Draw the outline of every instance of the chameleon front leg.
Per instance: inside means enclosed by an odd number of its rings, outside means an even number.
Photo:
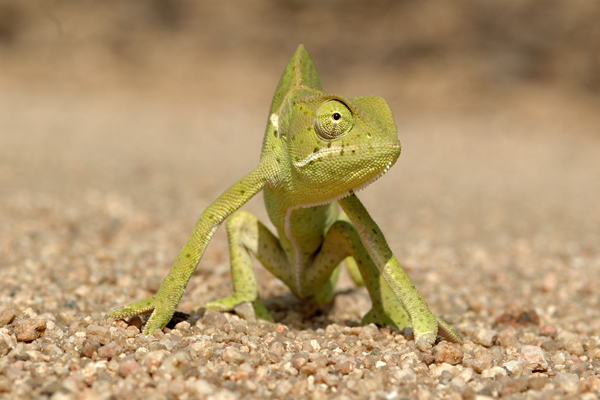
[[[278,238],[274,235],[252,214],[240,209],[227,219],[226,226],[228,235],[233,291],[232,296],[209,302],[201,306],[218,311],[232,311],[237,304],[244,302],[252,302],[257,318],[273,322],[271,316],[260,300],[255,272],[250,253],[254,254],[263,266],[283,281],[288,283],[293,278],[286,255],[280,245]]]
[[[155,330],[164,328],[171,319],[193,272],[201,259],[212,236],[220,224],[231,214],[245,203],[265,186],[269,174],[267,165],[259,164],[259,166],[225,191],[214,203],[203,211],[191,234],[156,294],[152,297],[137,301],[126,306],[113,309],[107,313],[106,318],[124,319],[136,315],[153,312],[142,332],[147,335]]]
[[[352,279],[360,286],[365,285],[372,301],[372,309],[363,317],[362,324],[374,323],[383,326],[391,325],[401,329],[410,326],[411,322],[407,314],[381,275],[363,244],[357,231],[350,221],[342,216],[339,220],[334,223],[328,231],[320,251],[313,263],[306,271],[306,275],[315,282],[323,282],[327,274],[343,259],[347,265],[349,261],[359,275],[358,279]],[[351,276],[354,273],[350,269]]]
[[[424,298],[418,291],[391,251],[383,235],[362,204],[354,194],[339,200],[339,204],[353,224],[360,236],[361,241],[382,276],[385,280],[396,297],[409,316],[416,341],[422,340],[429,344],[433,344],[438,334],[448,340],[462,344],[462,338],[453,328],[431,313]]]

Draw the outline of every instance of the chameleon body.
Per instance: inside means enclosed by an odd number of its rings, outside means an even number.
[[[207,303],[203,307],[228,312],[241,302],[251,302],[258,317],[265,320],[273,320],[260,299],[250,252],[300,299],[311,299],[320,304],[328,303],[333,296],[340,263],[344,260],[352,278],[359,285],[365,285],[372,300],[372,308],[364,317],[362,322],[413,328],[415,339],[427,344],[434,343],[438,335],[450,341],[462,342],[460,335],[442,320],[431,313],[426,303],[392,253],[382,233],[354,193],[381,177],[396,161],[400,154],[401,147],[390,108],[382,98],[375,96],[348,98],[324,93],[312,60],[301,44],[288,64],[279,82],[272,102],[258,166],[219,196],[215,202],[203,211],[190,236],[156,295],[110,311],[106,317],[121,318],[152,312],[143,332],[147,334],[164,327],[170,320],[189,280],[216,229],[225,219],[229,242],[233,291],[232,296]],[[237,209],[263,189],[266,208],[279,236],[272,233],[250,213]]]

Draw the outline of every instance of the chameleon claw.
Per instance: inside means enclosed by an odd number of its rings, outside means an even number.
[[[172,310],[164,306],[156,296],[154,296],[137,301],[126,306],[113,309],[106,314],[105,318],[125,319],[133,316],[152,313],[142,332],[145,335],[150,335],[157,329],[162,329],[169,323],[174,313],[174,309]]]

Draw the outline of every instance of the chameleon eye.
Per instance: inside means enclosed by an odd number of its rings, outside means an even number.
[[[349,108],[341,102],[337,100],[329,100],[322,104],[317,111],[314,124],[316,133],[322,138],[326,140],[332,140],[340,137],[352,129],[353,125],[353,117]]]

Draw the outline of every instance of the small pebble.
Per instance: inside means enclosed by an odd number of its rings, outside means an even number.
[[[291,360],[291,365],[298,370],[299,370],[303,367],[308,363],[308,357],[305,353],[301,353],[293,356]]]
[[[534,376],[530,378],[529,378],[527,382],[529,388],[535,390],[539,391],[543,389],[550,381],[551,380],[547,377],[543,376]]]
[[[233,392],[227,389],[219,389],[217,392],[210,397],[210,400],[238,400],[240,397],[239,393]]]
[[[517,347],[518,343],[517,334],[516,330],[512,327],[507,328],[499,332],[497,336],[497,340],[500,345],[504,347]]]
[[[498,366],[495,366],[487,370],[482,371],[481,376],[484,378],[491,378],[489,377],[496,379],[501,376],[508,376],[508,374],[507,370],[503,368]]]
[[[573,394],[578,391],[579,383],[579,378],[577,374],[571,373],[558,373],[554,378],[554,380],[558,386],[564,393],[569,394]]]
[[[122,353],[124,349],[120,345],[115,342],[110,342],[105,345],[98,348],[97,352],[99,357],[101,358],[105,358],[109,360],[113,358]]]
[[[437,345],[433,348],[432,352],[434,359],[436,363],[447,363],[453,365],[460,363],[463,359],[464,353],[461,347],[461,345],[444,341],[442,341]]]
[[[289,393],[292,388],[292,384],[287,380],[283,380],[278,383],[275,387],[274,394],[278,399],[282,399]]]
[[[494,360],[492,354],[488,353],[490,352],[485,352],[475,358],[473,363],[473,367],[476,372],[481,373],[485,370],[487,370],[491,368],[493,364]]]
[[[168,355],[161,364],[157,371],[157,374],[162,375],[169,375],[173,378],[180,376],[185,376],[189,372],[191,368],[192,360],[191,356],[185,351],[179,351],[175,353]]]
[[[15,314],[11,308],[5,307],[0,307],[0,327],[2,327],[10,324],[14,321],[15,317]]]
[[[338,370],[341,374],[346,375],[350,373],[356,368],[357,362],[353,357],[345,357],[340,360],[336,365],[336,370]]]
[[[249,322],[256,322],[257,320],[254,308],[252,304],[253,303],[247,302],[237,304],[234,308],[234,312],[239,316]]]
[[[169,353],[163,350],[152,351],[147,353],[144,357],[142,363],[148,370],[151,373],[155,373],[161,365],[164,360]]]
[[[501,395],[504,397],[524,392],[528,389],[528,381],[526,377],[522,377],[516,379],[508,380],[501,390]]]
[[[272,342],[269,348],[269,351],[278,355],[283,355],[285,350],[284,346],[281,342],[275,341],[273,342]]]
[[[543,350],[548,351],[556,351],[560,349],[560,344],[556,341],[552,339],[550,339],[543,341],[540,346]]]
[[[375,338],[379,337],[380,334],[379,329],[375,324],[371,323],[362,327],[358,336],[360,340],[372,340]]]
[[[129,375],[138,371],[140,367],[139,363],[137,362],[135,358],[131,356],[127,356],[120,361],[119,366],[118,372],[120,376],[125,378]]]
[[[548,368],[548,364],[546,360],[542,349],[538,346],[527,345],[522,347],[520,352],[519,361],[525,369],[528,369],[534,371],[544,371]]]
[[[197,395],[203,396],[207,396],[213,394],[215,390],[215,387],[204,379],[198,379],[200,380],[195,381],[192,386],[193,392],[194,390]]]
[[[539,317],[534,309],[530,307],[521,307],[517,305],[512,307],[496,319],[495,324],[498,325],[503,324],[510,325],[515,327],[527,325],[529,324],[534,325],[539,325],[540,322]]]
[[[309,375],[313,375],[317,372],[318,368],[316,364],[314,363],[311,363],[304,365],[299,371],[304,374]]]
[[[474,375],[474,370],[471,368],[466,368],[461,371],[460,371],[458,376],[462,378],[465,382],[469,382],[473,379]]]
[[[46,321],[40,319],[36,319],[26,318],[28,319],[18,320],[13,323],[14,328],[14,332],[18,341],[21,342],[29,342],[33,341],[37,339],[45,332],[46,328]]]
[[[581,356],[585,354],[585,350],[581,341],[577,340],[575,341],[571,341],[565,344],[564,347],[565,351],[572,354],[577,356]]]
[[[459,372],[458,367],[449,364],[443,363],[441,364],[435,364],[430,366],[429,368],[431,372],[432,376],[439,378],[440,378],[443,373],[446,372],[450,374],[451,376],[455,376],[459,375]]]
[[[566,344],[570,342],[576,342],[580,341],[580,339],[578,335],[572,332],[564,330],[561,331],[556,334],[556,340],[562,344]]]
[[[510,376],[517,377],[521,375],[523,371],[523,367],[521,363],[517,360],[511,360],[504,363],[503,367],[509,372]]]
[[[591,350],[595,350],[597,347],[597,343],[595,339],[591,338],[587,338],[582,340],[582,344],[585,350],[587,351]]]
[[[226,363],[241,364],[244,360],[244,356],[238,348],[231,346],[224,349],[222,355],[223,361],[228,362]]]
[[[494,330],[487,329],[480,327],[478,327],[474,330],[472,338],[473,342],[480,344],[486,347],[491,347],[494,343],[494,341],[497,336],[497,332]]]
[[[563,365],[566,363],[568,355],[567,353],[563,351],[559,351],[551,357],[551,360],[553,364],[558,365]]]
[[[403,386],[412,385],[416,388],[417,380],[417,374],[414,370],[410,369],[402,369],[400,370],[396,370],[393,375],[395,379],[397,379],[399,384]]]
[[[83,357],[92,358],[93,354],[100,348],[100,344],[95,340],[85,340],[82,347],[80,351],[80,355]]]
[[[7,378],[3,376],[0,376],[0,393],[7,393],[11,391],[12,389],[12,385],[11,381]]]
[[[87,339],[95,340],[99,343],[103,345],[107,344],[111,339],[110,331],[108,327],[104,326],[101,326],[97,324],[90,324],[87,328]]]
[[[2,332],[0,332],[0,357],[4,356],[4,355],[8,354],[11,349],[11,337],[6,334]]]
[[[207,309],[204,314],[202,318],[202,322],[206,324],[211,325],[219,329],[224,327],[227,322],[225,315],[219,312]]]
[[[557,330],[555,326],[553,325],[545,325],[540,328],[540,333],[541,335],[553,338],[557,335]]]

